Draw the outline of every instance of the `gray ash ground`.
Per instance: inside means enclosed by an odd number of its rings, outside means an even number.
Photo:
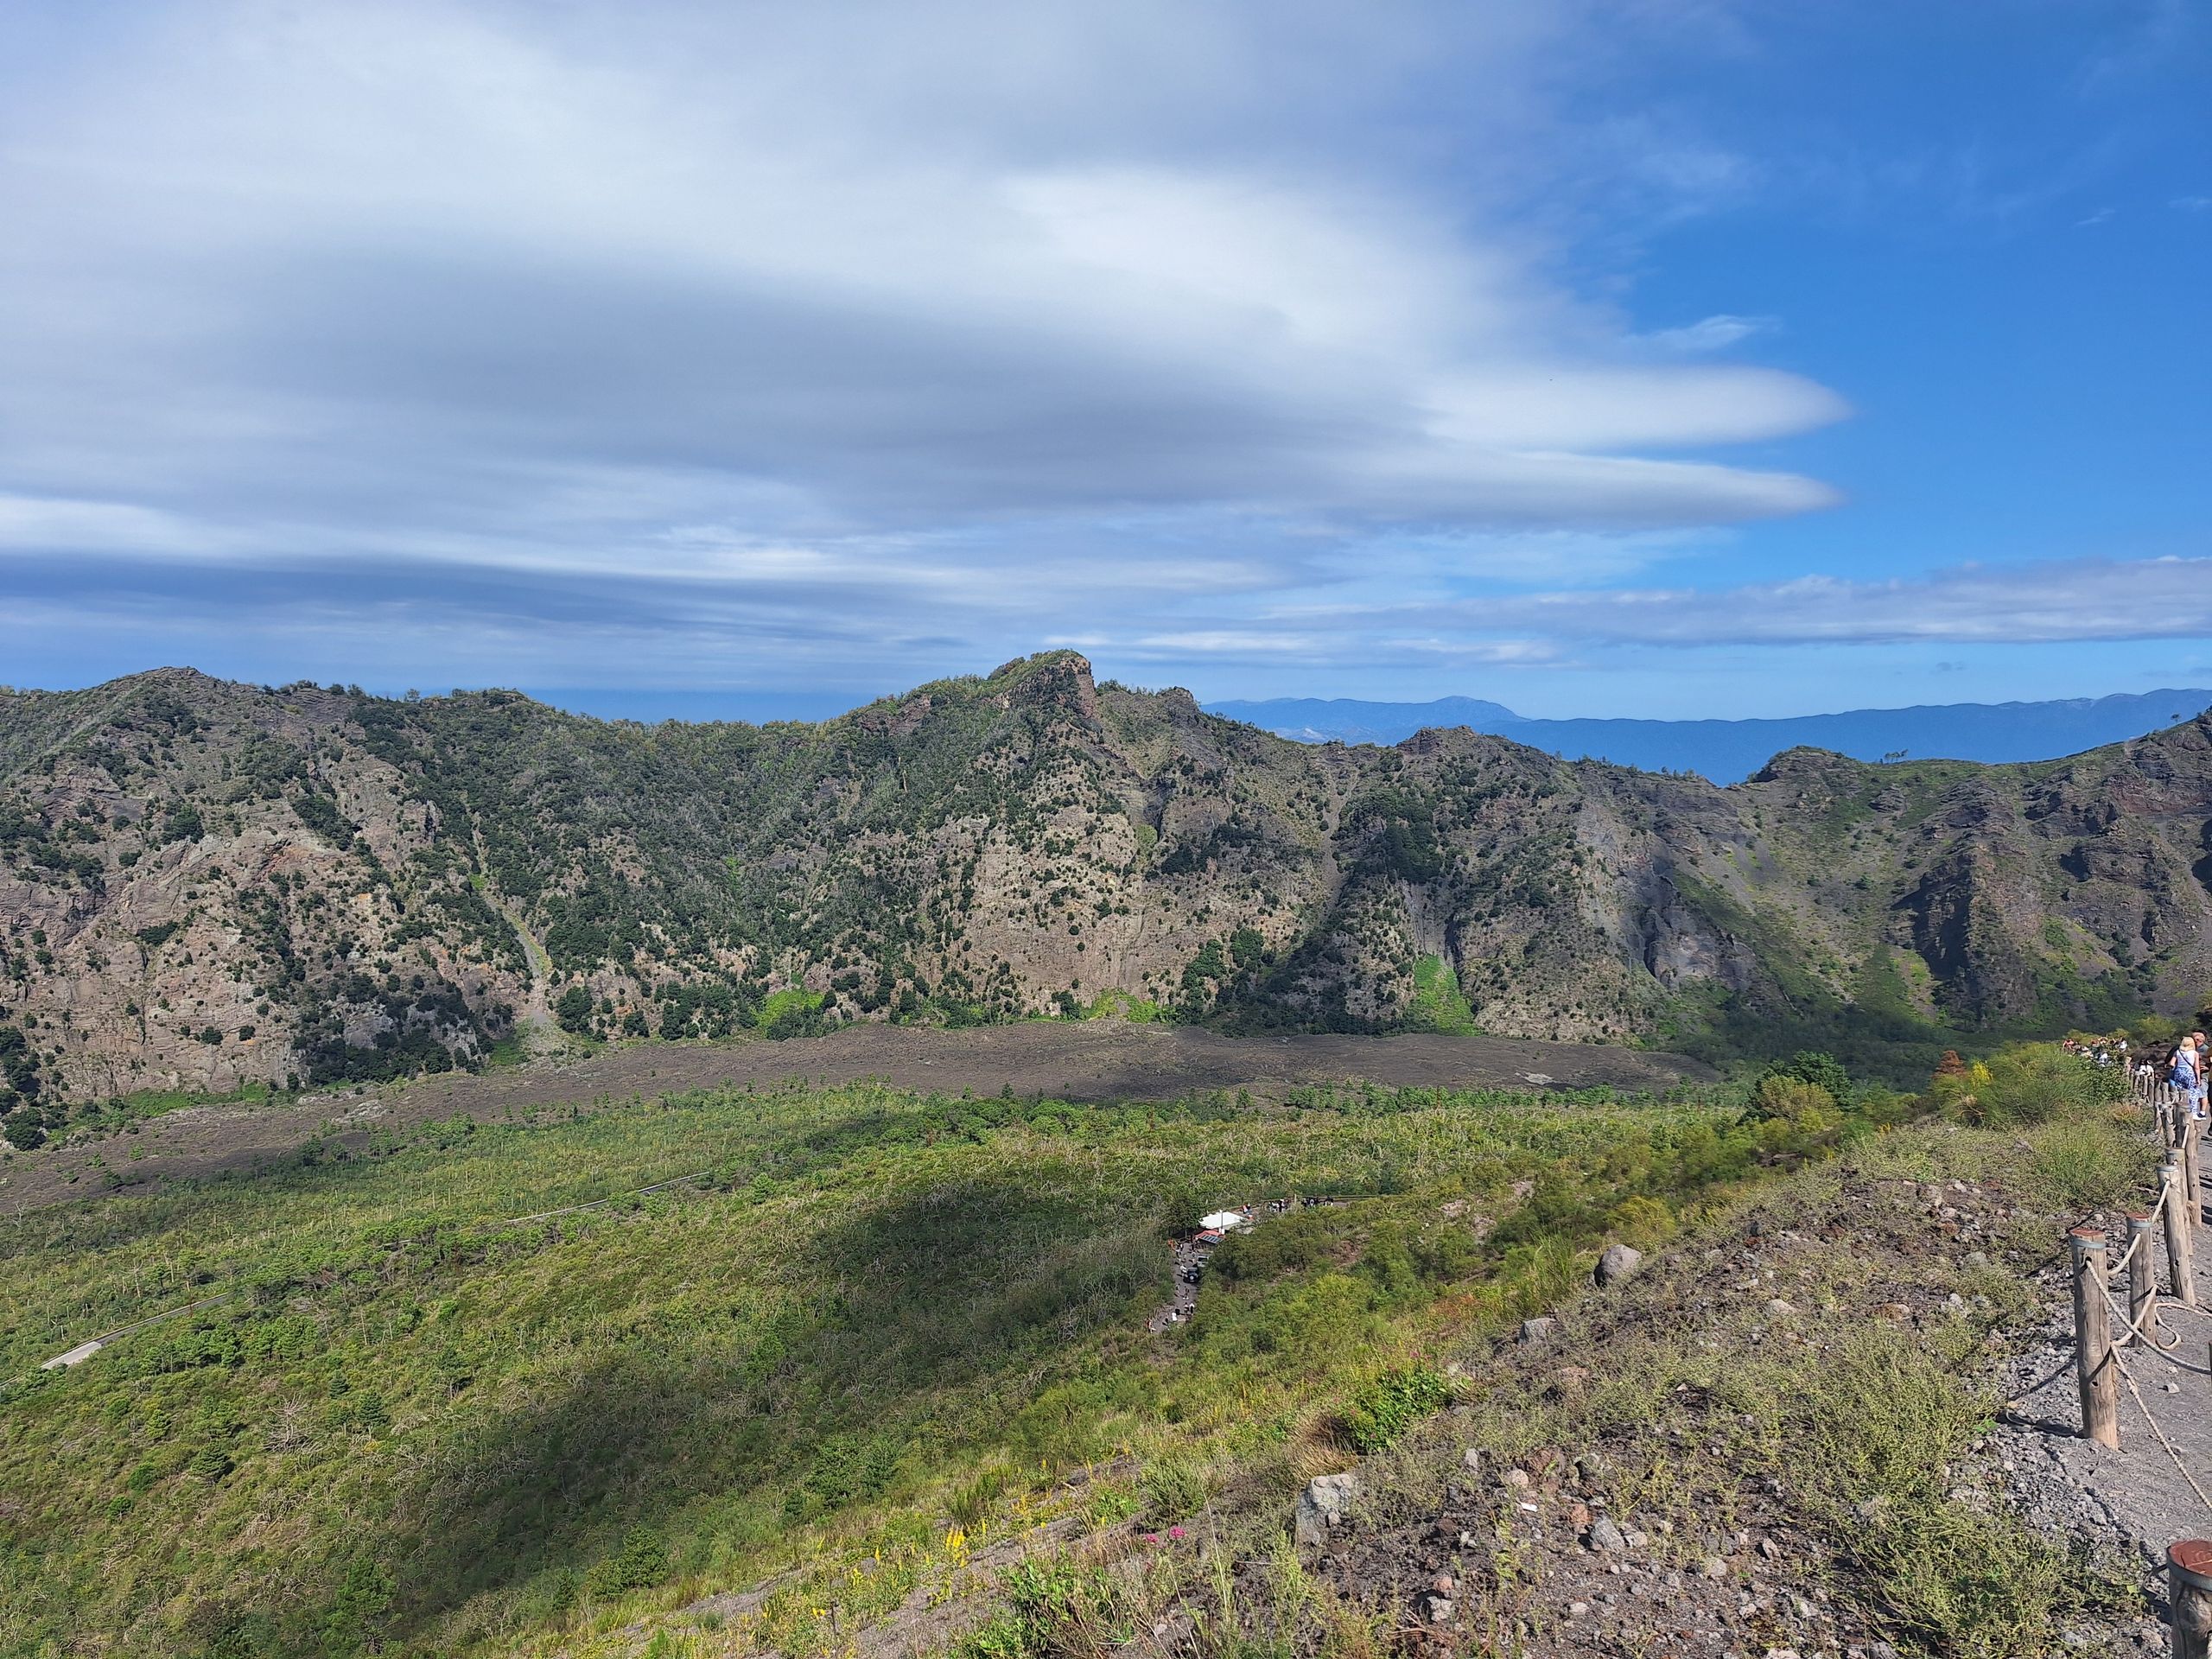
[[[1719,1659],[1884,1659],[1912,1648],[1886,1619],[1882,1594],[1808,1519],[1770,1465],[1731,1463],[1721,1452],[1727,1402],[1695,1389],[1679,1389],[1655,1424],[1588,1424],[1579,1436],[1496,1465],[1449,1440],[1455,1421],[1474,1427],[1469,1407],[1454,1408],[1411,1461],[1452,1459],[1441,1491],[1406,1513],[1407,1461],[1380,1471],[1381,1491],[1327,1531],[1313,1569],[1361,1604],[1396,1609],[1401,1646],[1410,1651],[1513,1653],[1522,1659],[1706,1654]],[[1978,1506],[2015,1505],[2049,1533],[2142,1582],[2153,1611],[2163,1611],[2149,1560],[2171,1541],[2212,1528],[2212,1517],[2127,1399],[2121,1453],[2103,1452],[2075,1436],[2065,1267],[2036,1262],[2064,1226],[1991,1185],[1858,1180],[1810,1212],[1770,1198],[1719,1246],[1675,1251],[1616,1294],[1589,1294],[1561,1309],[1552,1333],[1469,1356],[1465,1375],[1477,1393],[1551,1403],[1586,1393],[1594,1370],[1643,1332],[1688,1328],[1700,1346],[1742,1351],[1786,1346],[1818,1363],[1866,1322],[1925,1331],[1987,1314],[1972,1276],[2016,1268],[2026,1274],[2036,1300],[2024,1325],[1990,1332],[1986,1377],[1993,1393],[2027,1387],[2065,1362],[2058,1380],[2021,1403],[1946,1474],[1952,1500]],[[2050,1635],[2053,1651],[2124,1655],[2164,1652],[2163,1628],[2139,1611],[2075,1618]],[[2194,1469],[2212,1465],[2212,1382],[2179,1395],[2145,1392]],[[1703,1478],[1727,1495],[1702,1515],[1622,1496],[1651,1492],[1654,1466],[1692,1465],[1708,1452]],[[1840,1250],[1863,1271],[1840,1285],[1833,1266]]]
[[[2090,1550],[2119,1550],[2133,1560],[2153,1599],[2163,1609],[2162,1568],[2170,1543],[2212,1534],[2212,1378],[2201,1374],[2212,1357],[2212,1315],[2162,1300],[2158,1353],[2138,1346],[2123,1351],[2118,1451],[2082,1439],[2068,1262],[2061,1256],[2035,1274],[2043,1320],[2026,1332],[2002,1370],[2000,1385],[2009,1403],[1991,1440],[1989,1453],[2015,1506],[2045,1534]],[[2212,1277],[2200,1266],[2197,1276],[2199,1307],[2212,1312]],[[2120,1217],[2100,1217],[2114,1242],[2126,1237]],[[2145,1644],[2163,1653],[2164,1637]],[[2166,1353],[2195,1370],[2167,1363]]]
[[[1257,1102],[1278,1101],[1299,1085],[1338,1083],[1474,1090],[1611,1087],[1631,1091],[1713,1079],[1711,1068],[1682,1056],[1624,1047],[1457,1034],[1232,1036],[1204,1029],[1099,1020],[1033,1022],[955,1030],[865,1024],[813,1039],[619,1043],[583,1058],[329,1091],[282,1106],[193,1109],[151,1120],[139,1130],[12,1156],[0,1148],[0,1216],[105,1194],[150,1192],[165,1181],[196,1180],[280,1165],[311,1141],[358,1152],[377,1133],[461,1115],[484,1122],[632,1096],[797,1080],[826,1085],[874,1080],[921,1092],[1035,1095],[1080,1103],[1174,1099],[1210,1090],[1246,1090]]]

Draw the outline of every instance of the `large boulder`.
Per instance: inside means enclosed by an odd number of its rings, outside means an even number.
[[[1351,1503],[1362,1489],[1357,1473],[1348,1471],[1312,1478],[1299,1497],[1294,1516],[1294,1535],[1297,1545],[1318,1547],[1325,1541],[1330,1529],[1342,1523]]]
[[[1630,1277],[1639,1269],[1643,1260],[1642,1253],[1623,1243],[1617,1243],[1609,1246],[1599,1257],[1593,1276],[1595,1284],[1601,1288],[1609,1287]]]

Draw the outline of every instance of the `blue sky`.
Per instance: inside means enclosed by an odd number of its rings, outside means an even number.
[[[1479,695],[1534,715],[1744,715],[2212,684],[2212,13],[2186,3],[1564,0],[1560,3],[766,5],[16,0],[0,70],[0,682],[71,686],[167,662],[251,680],[565,688],[572,702],[804,715],[1053,645],[1084,649],[1104,675],[1222,696]]]

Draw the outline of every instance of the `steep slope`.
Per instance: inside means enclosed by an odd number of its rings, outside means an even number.
[[[1796,750],[1735,788],[1552,756],[1469,731],[1424,732],[1391,749],[1303,746],[1201,712],[1187,695],[1096,685],[1081,657],[1054,652],[807,726],[601,724],[499,691],[404,702],[303,685],[270,691],[168,669],[79,693],[0,696],[0,1039],[11,1103],[324,1080],[480,1060],[537,998],[573,1030],[606,1035],[804,1031],[859,1018],[970,1022],[1116,1007],[1236,1023],[1359,1030],[1465,1023],[1506,1034],[1759,1043],[1823,1029],[1926,1038],[1931,1028],[2063,1021],[2151,998],[2177,1007],[2206,983],[2212,727],[2204,721],[2068,760],[2004,768],[1939,762],[1880,766]]]

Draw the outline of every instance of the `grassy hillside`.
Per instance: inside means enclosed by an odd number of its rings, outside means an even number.
[[[1545,1305],[1571,1281],[1578,1247],[1608,1233],[1653,1240],[1715,1192],[1837,1126],[1740,1123],[1740,1094],[1625,1102],[1341,1089],[1265,1115],[1220,1098],[1168,1109],[920,1097],[861,1089],[683,1096],[512,1127],[434,1126],[409,1144],[143,1200],[96,1202],[9,1223],[0,1243],[0,1651],[89,1640],[118,1654],[527,1651],[796,1568],[747,1624],[741,1649],[835,1653],[853,1622],[960,1569],[976,1541],[1049,1512],[1174,1522],[1224,1484],[1279,1491],[1346,1444],[1388,1440],[1436,1333]],[[1167,1234],[1207,1207],[1293,1193],[1350,1199],[1270,1223],[1217,1260],[1196,1324],[1152,1336],[1146,1318],[1167,1295]],[[222,1303],[130,1334],[73,1370],[35,1369],[85,1337],[220,1293]],[[702,1172],[698,1181],[564,1217],[549,1212]]]

